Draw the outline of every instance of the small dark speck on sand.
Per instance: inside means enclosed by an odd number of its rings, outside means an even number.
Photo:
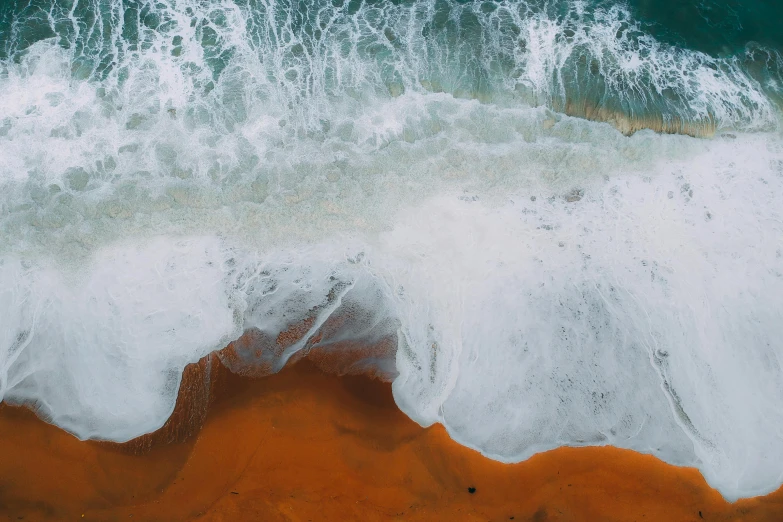
[[[698,511],[699,517],[703,519],[704,518],[702,512],[700,511]]]
[[[470,494],[474,494],[476,492],[476,488],[474,487],[468,487],[468,491]]]
[[[231,494],[238,495],[239,493],[235,491],[231,491]]]

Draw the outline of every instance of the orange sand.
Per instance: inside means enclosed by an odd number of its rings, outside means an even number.
[[[389,385],[366,377],[325,375],[305,360],[279,374],[255,380],[228,374],[214,356],[186,369],[174,421],[155,434],[125,445],[81,441],[38,419],[26,409],[0,406],[0,520],[289,521],[359,520],[674,521],[783,521],[783,489],[769,496],[730,504],[706,485],[697,469],[671,467],[652,457],[612,448],[560,448],[511,466],[495,462],[451,441],[441,426],[421,429],[396,408]]]

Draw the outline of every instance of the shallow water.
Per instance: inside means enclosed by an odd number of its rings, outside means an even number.
[[[31,403],[49,420],[79,437],[125,441],[160,427],[172,412],[183,367],[252,329],[262,334],[237,362],[238,371],[276,371],[299,352],[396,339],[395,361],[373,356],[363,364],[391,377],[397,406],[420,424],[442,423],[454,439],[500,461],[518,461],[555,446],[609,444],[656,455],[669,463],[695,466],[728,499],[767,493],[782,484],[783,224],[779,202],[783,181],[783,143],[780,132],[781,57],[770,4],[688,3],[673,12],[647,2],[256,2],[149,2],[10,2],[0,11],[0,397],[11,403]],[[299,330],[282,348],[274,341],[294,327]]]

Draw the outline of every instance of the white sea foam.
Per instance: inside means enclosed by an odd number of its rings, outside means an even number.
[[[439,200],[407,217],[387,238],[390,252],[404,252],[406,265],[393,280],[406,288],[405,345],[397,354],[399,376],[393,385],[398,404],[419,423],[442,422],[455,439],[502,461],[517,461],[558,445],[611,444],[654,454],[671,463],[698,466],[710,483],[730,499],[773,491],[782,481],[780,425],[783,413],[778,405],[783,395],[781,330],[783,279],[783,220],[777,204],[782,182],[779,163],[771,170],[763,139],[740,144],[715,144],[715,150],[688,163],[669,164],[650,178],[617,177],[586,191],[582,199],[568,203],[567,198],[525,200],[491,211],[477,203]]]
[[[469,47],[464,33],[423,36],[439,18],[434,4],[310,12],[308,31],[293,23],[282,5],[271,3],[256,18],[227,2],[146,5],[138,17],[139,42],[126,43],[101,26],[78,27],[70,37],[103,41],[105,54],[65,49],[53,40],[36,43],[0,67],[0,394],[8,401],[34,403],[46,417],[80,437],[126,440],[161,426],[172,410],[182,368],[253,327],[272,340],[293,324],[309,324],[303,339],[251,362],[279,369],[296,351],[346,340],[369,342],[397,334],[395,399],[420,424],[443,423],[455,439],[501,461],[516,461],[557,445],[612,444],[654,454],[670,463],[695,465],[729,499],[772,491],[783,482],[781,343],[783,336],[783,221],[778,203],[783,186],[783,147],[773,104],[736,59],[716,59],[664,46],[645,35],[620,10],[598,13],[586,24],[581,3],[560,17],[503,3],[487,14],[477,5],[452,6],[451,17],[476,16],[481,45]],[[719,129],[740,129],[710,141],[642,132],[626,138],[610,126],[561,115],[537,103],[555,106],[582,55],[595,64],[619,109],[663,107],[671,117],[714,118]],[[340,313],[351,317],[344,329],[318,328]],[[66,23],[75,13],[52,14]],[[678,93],[666,103],[659,93]]]
[[[281,245],[255,255],[225,239],[160,237],[102,248],[81,268],[57,268],[54,260],[7,257],[3,260],[3,389],[7,400],[36,403],[51,420],[80,436],[125,440],[160,426],[172,410],[181,368],[251,327],[275,335],[315,314],[317,318],[301,342],[279,355],[279,368],[294,351],[302,349],[327,318],[349,300],[368,312],[345,336],[367,341],[399,328],[395,397],[405,412],[423,425],[441,421],[457,440],[503,461],[515,461],[562,444],[611,444],[654,454],[671,463],[698,466],[711,484],[730,499],[772,491],[781,483],[781,372],[783,309],[783,222],[776,200],[783,183],[777,136],[759,136],[712,142],[704,153],[679,161],[661,163],[646,176],[616,175],[581,185],[578,192],[524,188],[487,203],[476,192],[441,195],[401,209],[387,220],[388,231],[329,234],[311,246]]]
[[[4,316],[12,320],[4,325],[4,359],[2,369],[2,390],[7,401],[34,405],[45,418],[83,438],[102,438],[122,441],[158,428],[171,413],[184,364],[224,346],[241,333],[241,324],[235,317],[224,282],[223,256],[217,240],[155,238],[142,245],[109,247],[100,251],[82,274],[67,277],[57,270],[41,266],[27,267],[23,261],[3,259],[2,271]]]

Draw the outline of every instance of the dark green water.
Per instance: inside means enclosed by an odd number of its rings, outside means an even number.
[[[630,12],[645,24],[649,32],[657,38],[671,43],[717,56],[727,56],[738,53],[742,53],[749,44],[753,44],[776,50],[783,49],[783,32],[780,27],[780,21],[783,17],[783,4],[773,0],[686,0],[679,1],[634,0],[629,3]]]

